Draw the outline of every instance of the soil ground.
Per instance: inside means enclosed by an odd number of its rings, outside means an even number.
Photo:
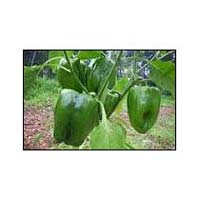
[[[27,107],[24,112],[24,149],[48,149],[55,145],[55,142],[52,135],[53,131],[53,110],[51,106],[47,107]],[[150,144],[149,148],[154,148],[158,149],[161,147],[155,143],[159,141],[154,141],[155,139],[154,137],[148,136],[148,138],[144,135],[140,136],[141,134],[134,133],[132,129],[130,130],[132,131],[128,131],[128,136],[132,135],[132,137],[135,137],[136,141],[141,142],[147,141]],[[174,107],[166,106],[162,106],[160,112],[158,122],[162,123],[168,116],[172,115],[176,112],[175,111]],[[124,121],[127,125],[127,126],[131,126],[130,125],[128,117],[127,112],[121,112],[119,116],[123,122]],[[173,144],[172,145],[168,144],[169,142],[166,145],[166,149],[171,148],[169,149],[173,149],[175,148]]]

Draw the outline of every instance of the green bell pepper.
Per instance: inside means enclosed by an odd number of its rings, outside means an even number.
[[[108,91],[106,95],[104,106],[105,107],[106,115],[109,117],[113,112],[115,108],[115,106],[119,100],[120,96],[120,94],[118,92],[114,91]]]
[[[129,118],[132,125],[134,129],[140,133],[146,133],[154,124],[155,123],[158,116],[159,112],[161,97],[161,93],[159,89],[154,87],[142,86],[136,86],[131,88],[128,94],[127,102]]]
[[[98,93],[107,76],[108,75],[110,70],[112,66],[113,65],[111,61],[108,60],[104,57],[100,57],[102,58],[97,59],[92,69],[88,75],[87,80],[87,88],[89,92],[93,92]],[[114,86],[116,82],[115,71],[115,73],[113,73],[112,77],[109,83],[109,89],[112,89]]]
[[[57,75],[57,79],[59,82],[62,88],[72,89],[78,91],[78,92],[82,92],[82,88],[75,78],[70,69],[70,68],[66,62],[65,65],[60,65],[58,68]],[[79,80],[85,85],[85,78],[86,64],[85,66],[82,62],[81,64],[79,59],[77,59],[73,62],[72,63],[72,68],[73,68],[76,75]]]
[[[54,115],[54,121],[55,119],[54,128],[54,138],[59,142],[63,142],[69,145],[80,146],[93,128],[98,123],[99,115],[98,109],[99,109],[97,101],[92,97],[84,93],[79,93],[76,91],[69,89],[63,89],[57,102]]]
[[[60,66],[58,70],[57,71],[57,79],[59,82],[62,88],[73,89],[79,92],[82,92],[82,90],[81,86],[77,82],[74,77],[70,70],[61,66]]]

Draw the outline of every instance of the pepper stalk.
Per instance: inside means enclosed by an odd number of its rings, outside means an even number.
[[[104,92],[109,81],[114,71],[117,67],[119,63],[122,53],[122,51],[120,51],[118,55],[117,59],[115,63],[112,67],[109,73],[102,86],[100,89],[99,93],[98,94],[100,101],[102,98],[103,92]]]

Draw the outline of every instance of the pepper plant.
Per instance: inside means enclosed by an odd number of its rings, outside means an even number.
[[[55,111],[54,138],[59,142],[63,142],[69,145],[78,146],[82,144],[90,133],[91,139],[90,143],[92,149],[128,149],[133,148],[126,140],[126,131],[121,124],[109,121],[109,118],[124,98],[127,98],[127,108],[129,117],[131,124],[136,131],[140,133],[146,133],[156,122],[159,112],[161,97],[161,89],[169,90],[174,96],[175,76],[175,64],[170,61],[165,62],[161,59],[174,52],[172,51],[165,52],[163,51],[157,51],[151,59],[144,58],[141,51],[135,51],[132,58],[134,62],[132,69],[132,75],[124,87],[121,91],[117,91],[117,71],[120,64],[123,51],[119,51],[115,62],[108,58],[103,51],[80,51],[75,55],[67,51],[63,51],[64,58],[60,62],[57,72],[57,78],[60,84],[63,89],[56,105]],[[151,66],[149,79],[145,79],[139,73],[148,66]],[[154,87],[148,86],[148,80],[154,83]],[[144,66],[139,66],[140,61],[144,63]]]
[[[47,65],[50,65],[55,72],[62,89],[56,105],[54,113],[54,137],[57,142],[63,142],[68,145],[72,145],[76,148],[83,144],[90,133],[90,145],[92,149],[132,149],[133,147],[127,143],[126,136],[126,131],[122,124],[111,122],[109,118],[116,109],[119,108],[123,99],[127,97],[127,107],[129,119],[132,126],[137,132],[143,134],[148,132],[152,128],[156,121],[159,113],[162,90],[168,90],[174,97],[175,93],[175,63],[171,61],[165,61],[168,56],[175,55],[175,51],[149,51],[151,56],[145,56],[146,51],[134,51],[133,56],[121,59],[125,51],[114,51],[114,60],[103,51],[50,51],[50,59],[39,67],[40,71]],[[131,74],[129,78],[119,78],[117,73],[124,60],[131,62]],[[26,68],[25,75],[30,73],[37,74],[39,73],[38,67],[30,69]]]

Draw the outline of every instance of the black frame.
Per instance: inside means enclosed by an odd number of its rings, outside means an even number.
[[[22,119],[23,123],[23,151],[176,151],[177,149],[177,123],[176,119],[177,115],[176,116],[177,110],[177,99],[176,90],[177,86],[176,82],[176,74],[177,54],[177,50],[175,49],[23,49],[23,68],[24,66],[24,51],[52,51],[77,50],[82,50],[93,51],[100,50],[119,51],[121,50],[126,51],[141,51],[141,50],[145,51],[149,50],[156,51],[162,50],[173,51],[175,52],[175,149],[25,149],[24,146],[24,70],[22,70],[23,72],[23,121]]]

